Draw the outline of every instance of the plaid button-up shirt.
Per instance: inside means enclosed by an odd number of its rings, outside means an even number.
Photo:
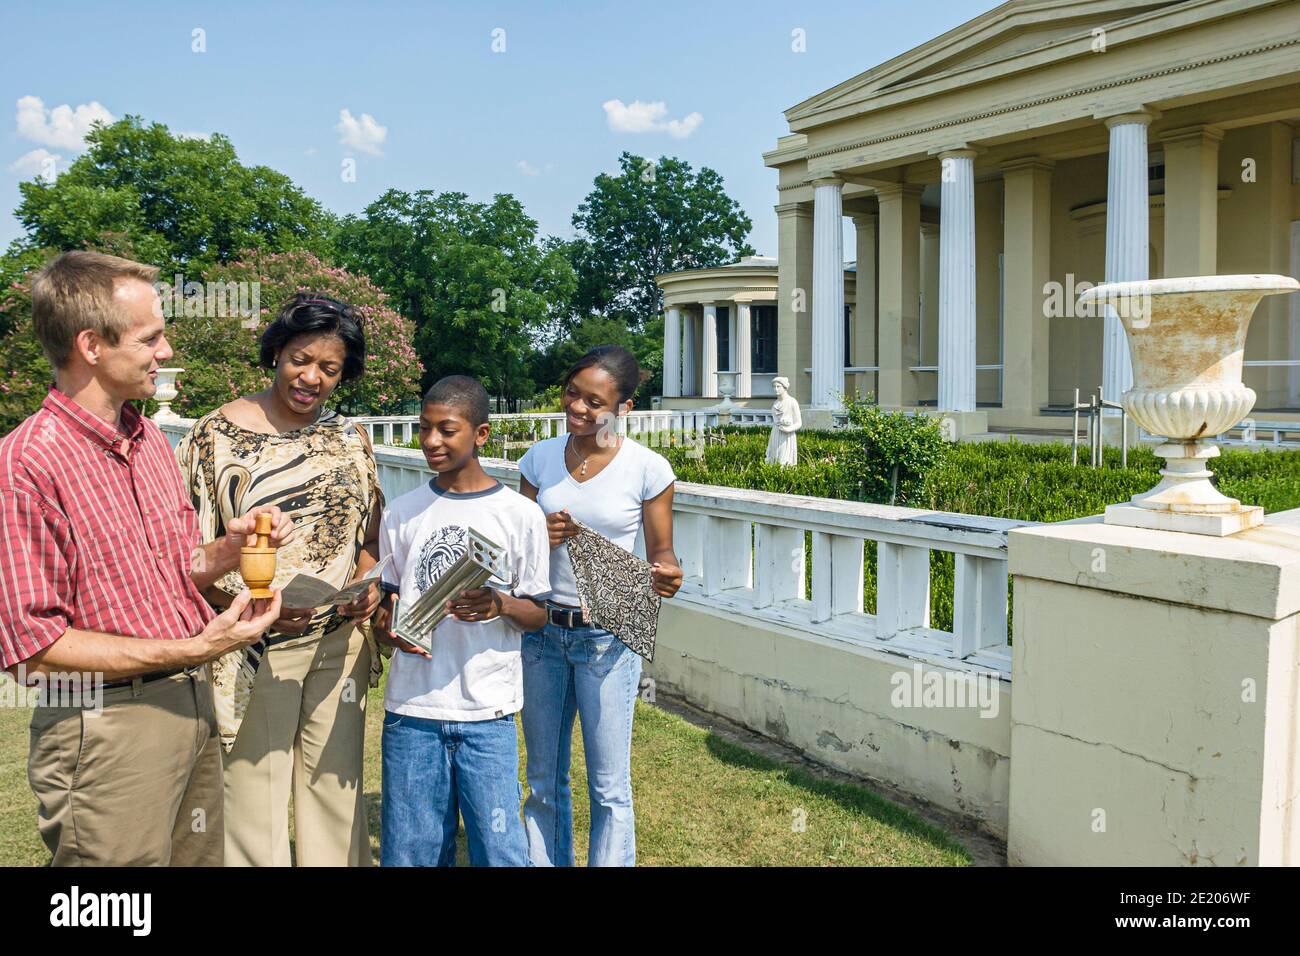
[[[116,428],[52,387],[39,410],[0,442],[0,641],[0,667],[11,667],[49,646],[70,627],[147,639],[180,639],[196,635],[215,614],[189,578],[193,548],[199,544],[197,519],[166,436],[131,405],[126,405]]]

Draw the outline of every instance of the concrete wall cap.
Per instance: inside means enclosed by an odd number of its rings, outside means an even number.
[[[1278,620],[1300,612],[1300,524],[1287,515],[1268,515],[1263,526],[1223,538],[1194,534],[1130,528],[1104,524],[1100,516],[1012,530],[1008,534],[1009,572],[1014,576],[1034,578],[1185,605]]]

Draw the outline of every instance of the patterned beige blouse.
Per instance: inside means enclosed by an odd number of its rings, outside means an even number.
[[[359,429],[333,410],[325,410],[314,424],[274,435],[255,432],[233,423],[219,408],[199,419],[177,446],[176,455],[196,509],[203,540],[210,541],[222,536],[229,521],[259,505],[276,505],[294,520],[294,539],[279,551],[273,587],[280,588],[301,571],[341,588],[354,577],[373,506],[383,501],[372,448]],[[268,647],[295,647],[315,641],[350,623],[333,608],[319,609],[302,635],[280,635],[273,630],[258,643],[213,662],[213,680],[223,747],[231,749],[248,702],[258,664]],[[215,585],[233,596],[244,587],[237,569],[220,579]],[[372,686],[377,680],[383,663],[372,645]]]

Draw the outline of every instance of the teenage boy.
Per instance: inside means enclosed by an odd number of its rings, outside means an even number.
[[[420,445],[435,476],[425,485],[396,499],[384,511],[380,534],[380,555],[394,558],[384,573],[387,595],[374,624],[379,638],[406,652],[395,656],[386,689],[382,749],[381,865],[388,866],[455,866],[458,810],[464,820],[471,865],[526,866],[527,843],[519,812],[522,790],[519,780],[516,717],[523,703],[521,632],[545,626],[544,600],[549,594],[549,543],[545,517],[537,505],[484,473],[477,456],[489,434],[488,395],[476,379],[451,375],[438,381],[424,397],[419,424]],[[467,550],[470,527],[505,549],[507,563],[518,580],[510,593],[486,587],[462,592],[447,602],[448,615],[433,632],[431,656],[390,634],[395,595],[408,608]]]

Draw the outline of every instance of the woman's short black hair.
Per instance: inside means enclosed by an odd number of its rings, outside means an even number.
[[[592,349],[571,366],[564,378],[562,387],[566,388],[577,373],[587,368],[597,367],[605,371],[614,381],[618,390],[620,403],[632,399],[641,379],[641,370],[635,357],[628,349],[615,345],[603,345]]]
[[[276,318],[261,335],[259,362],[262,367],[274,370],[276,358],[287,342],[297,336],[307,334],[326,334],[339,336],[345,346],[345,357],[340,384],[360,378],[365,370],[366,346],[361,317],[352,306],[328,296],[306,292],[294,294],[281,308]]]

